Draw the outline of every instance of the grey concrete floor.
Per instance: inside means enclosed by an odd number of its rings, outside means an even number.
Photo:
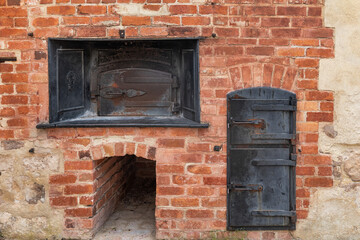
[[[137,180],[127,194],[125,198],[114,211],[114,212],[96,235],[95,234],[94,240],[151,240],[155,239],[155,182],[147,180],[143,181]]]

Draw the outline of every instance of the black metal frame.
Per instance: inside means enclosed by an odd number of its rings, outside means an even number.
[[[267,87],[256,87],[254,88],[250,88],[233,91],[227,94],[227,124],[228,122],[227,131],[227,187],[228,191],[227,198],[227,230],[233,231],[234,230],[295,230],[296,228],[296,164],[296,148],[295,144],[296,134],[296,107],[297,103],[296,94],[285,90],[278,89]],[[292,121],[290,127],[290,133],[282,139],[288,139],[290,142],[290,149],[292,153],[290,154],[291,164],[287,163],[280,165],[289,165],[290,169],[289,198],[290,211],[286,213],[290,220],[290,225],[286,226],[230,226],[230,201],[229,192],[234,187],[230,181],[230,152],[231,148],[230,135],[230,127],[231,122],[234,122],[230,115],[230,107],[229,103],[231,99],[245,99],[249,98],[249,92],[254,91],[254,92],[261,91],[272,93],[278,96],[282,96],[286,99],[289,99],[289,106],[283,107],[285,111],[291,111]],[[262,191],[263,186],[252,186],[251,191]],[[272,109],[270,106],[266,106],[271,110],[281,110],[276,108]],[[263,138],[265,142],[270,141],[266,138]],[[251,124],[259,124],[253,121]],[[273,165],[268,163],[267,163],[267,165]]]
[[[138,39],[72,39],[50,38],[48,42],[49,85],[49,123],[39,123],[36,128],[71,127],[166,127],[197,127],[202,128],[209,126],[205,123],[200,123],[200,104],[199,73],[199,42],[200,38]],[[165,46],[180,52],[191,52],[193,59],[193,68],[194,83],[192,91],[194,92],[194,109],[188,109],[184,106],[184,99],[185,91],[183,81],[180,85],[181,101],[181,112],[175,116],[111,116],[99,116],[91,103],[91,96],[93,89],[92,70],[94,61],[94,57],[91,52],[93,48],[98,48],[103,45],[113,47],[119,45],[133,44],[141,43],[152,44],[161,48]],[[66,54],[68,50],[72,52],[73,63],[69,63],[70,67],[80,61],[83,67],[82,72],[75,73],[78,82],[82,82],[84,103],[81,104],[80,96],[73,94],[69,100],[69,103],[63,104],[60,99],[61,96],[58,76],[63,73],[59,66],[59,53]],[[177,70],[180,78],[184,79],[184,61],[179,63],[181,67]],[[89,117],[85,117],[83,113],[87,111],[92,111]],[[60,107],[61,103],[64,107]]]

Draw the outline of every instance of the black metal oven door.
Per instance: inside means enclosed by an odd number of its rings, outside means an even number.
[[[99,74],[98,79],[99,96],[98,99],[98,115],[103,116],[168,116],[173,115],[172,113],[176,99],[176,79],[171,73],[143,68],[125,68],[104,72]]]

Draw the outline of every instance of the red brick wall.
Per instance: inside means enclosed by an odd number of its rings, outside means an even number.
[[[218,236],[225,236],[226,216],[226,145],[221,152],[212,152],[213,146],[226,142],[226,94],[236,89],[258,86],[271,86],[296,92],[298,97],[297,130],[299,154],[297,172],[297,213],[300,220],[306,218],[309,210],[309,196],[315,188],[332,186],[332,162],[330,156],[319,153],[318,148],[319,122],[333,122],[333,92],[318,91],[319,59],[333,57],[333,30],[323,26],[323,0],[216,0],[212,1],[164,0],[0,0],[0,56],[16,56],[18,60],[13,62],[0,63],[0,117],[2,121],[0,136],[1,141],[12,139],[32,140],[41,138],[57,144],[63,152],[64,162],[64,172],[50,177],[50,201],[55,208],[57,202],[56,197],[62,198],[59,204],[66,205],[65,214],[75,217],[64,219],[64,229],[75,219],[78,234],[85,234],[88,222],[94,211],[81,203],[82,195],[96,192],[96,182],[87,172],[93,170],[95,161],[108,157],[132,154],[149,159],[156,159],[157,187],[157,237],[206,237],[208,231],[221,230]],[[200,55],[201,121],[211,123],[208,129],[140,128],[98,128],[86,129],[76,128],[36,130],[35,125],[48,119],[47,37],[72,37],[119,38],[119,29],[125,29],[127,38],[157,37],[207,37],[200,41]],[[119,14],[118,6],[129,6],[128,3],[149,11],[140,16],[125,13]],[[266,239],[288,237],[287,232],[252,232],[247,236],[262,237]],[[66,194],[76,185],[83,186],[76,189],[80,194]],[[75,214],[71,209],[82,208]]]

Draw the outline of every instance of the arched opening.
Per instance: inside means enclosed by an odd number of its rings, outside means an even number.
[[[155,204],[156,188],[155,161],[150,160],[132,155],[127,155],[120,157],[111,157],[96,161],[95,174],[95,182],[97,189],[94,204],[99,218],[97,232],[93,240],[113,239],[138,239],[142,238],[149,239],[155,238]]]

